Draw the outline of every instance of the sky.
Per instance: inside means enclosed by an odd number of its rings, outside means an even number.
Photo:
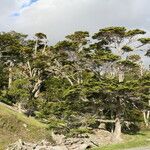
[[[150,0],[0,0],[0,31],[8,31],[13,30],[33,35],[34,33],[38,32],[42,32],[48,35],[51,43],[55,43],[63,39],[67,35],[75,31],[80,30],[85,30],[90,31],[91,34],[98,31],[101,28],[109,26],[125,26],[129,28],[138,28],[143,29],[149,32],[150,30],[150,13],[149,8],[150,4]]]
[[[43,32],[48,36],[50,44],[54,44],[61,40],[63,40],[65,36],[79,30],[88,31],[92,34],[96,32],[101,28],[112,26],[124,26],[130,29],[137,28],[145,30],[150,36],[150,13],[149,8],[150,4],[150,0],[0,0],[0,31],[9,31],[13,30],[31,35],[31,36],[38,32]],[[149,60],[145,58],[144,60],[147,65]]]
[[[61,40],[63,40],[65,36],[79,30],[86,31],[90,31],[91,35],[96,32],[101,28],[112,26],[124,26],[130,29],[137,28],[147,31],[148,35],[150,35],[150,13],[149,8],[150,4],[150,0],[0,0],[0,32],[5,31],[9,31],[13,30],[27,34],[32,36],[38,32],[43,32],[48,36],[49,42],[52,45],[56,43]],[[144,57],[145,64],[149,64],[150,60]]]

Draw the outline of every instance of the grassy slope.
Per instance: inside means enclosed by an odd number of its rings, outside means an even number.
[[[39,141],[43,139],[51,139],[50,134],[46,129],[46,125],[43,124],[31,117],[26,117],[25,115],[21,114],[18,113],[8,108],[4,105],[0,104],[0,150],[2,150],[9,144],[14,142],[19,139],[22,139],[26,141],[34,142]]]
[[[92,150],[121,150],[130,148],[137,147],[150,146],[150,130],[146,130],[148,131],[142,131],[136,135],[125,135],[123,136],[124,140],[124,142],[119,144],[114,144],[106,146],[105,146],[98,148]]]
[[[22,114],[20,114],[12,110],[1,104],[0,105],[0,150],[4,150],[7,145],[14,142],[19,139],[22,139],[26,141],[34,142],[39,141],[46,138],[50,140],[51,140],[50,134],[46,129],[46,125],[43,124],[31,117],[29,117],[29,118]],[[136,135],[124,135],[124,139],[125,139],[124,143],[110,145],[95,149],[93,150],[119,150],[134,147],[145,146],[150,145],[150,131],[144,131]],[[24,126],[28,125],[27,126],[27,127]]]

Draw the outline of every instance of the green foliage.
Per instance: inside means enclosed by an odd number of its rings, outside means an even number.
[[[149,49],[145,55],[149,57],[150,57],[150,51]]]
[[[93,57],[96,61],[100,61],[106,63],[107,62],[111,62],[115,61],[119,59],[119,56],[115,55],[114,54],[104,50],[97,50],[93,56]]]
[[[142,30],[138,29],[133,29],[135,30],[129,30],[126,34],[127,37],[132,37],[136,35],[145,34],[146,32]]]
[[[135,63],[129,60],[122,60],[118,62],[120,64],[126,67],[133,68],[133,67],[137,67],[139,66]]]
[[[125,27],[106,27],[108,28],[100,29],[98,33],[93,36],[94,39],[98,39],[106,37],[106,39],[110,40],[110,36],[116,36],[121,37],[125,36],[126,27],[125,29]],[[111,42],[113,42],[112,40]]]
[[[46,96],[49,101],[56,101],[56,102],[62,99],[63,98],[63,94],[65,89],[69,84],[68,83],[65,79],[62,79],[54,77],[50,77],[46,82],[45,84],[46,88],[46,93],[45,91]]]
[[[43,33],[36,33],[33,39],[27,38],[27,36],[16,32],[0,33],[0,54],[1,58],[0,65],[0,100],[6,103],[16,103],[20,102],[29,106],[25,108],[34,108],[37,119],[38,118],[49,125],[49,129],[68,135],[77,136],[80,134],[92,132],[88,128],[97,128],[99,123],[98,119],[115,120],[118,116],[122,124],[126,121],[133,123],[132,130],[128,130],[133,133],[134,125],[142,123],[142,117],[141,115],[143,110],[148,110],[149,90],[150,79],[149,76],[149,71],[141,73],[142,70],[139,62],[141,62],[141,55],[138,55],[137,50],[150,43],[150,38],[144,38],[145,31],[137,29],[129,30],[124,27],[107,27],[100,30],[91,37],[87,31],[79,31],[75,32],[53,46],[49,47],[47,36]],[[113,130],[114,124],[109,126]],[[139,40],[136,40],[138,34]],[[135,53],[131,55],[132,50]],[[148,55],[149,50],[146,49]]]
[[[12,98],[14,102],[22,102],[27,103],[29,101],[30,93],[30,86],[31,86],[29,81],[26,79],[20,79],[16,80],[13,82],[11,87],[8,91],[8,95]]]
[[[55,47],[55,49],[61,51],[65,51],[70,50],[68,51],[74,50],[74,46],[71,42],[64,40],[65,41],[58,42]]]
[[[78,137],[78,135],[82,135],[87,133],[91,133],[93,132],[89,129],[84,127],[82,127],[75,129],[71,129],[69,134],[66,136],[73,137]]]
[[[72,42],[76,44],[80,44],[81,43],[83,45],[87,44],[87,39],[85,38],[89,37],[89,34],[86,30],[85,32],[81,31],[76,31],[74,34],[66,36],[66,39],[68,39],[72,41]]]
[[[142,58],[138,55],[134,54],[135,55],[131,55],[127,58],[130,60],[134,62],[136,62],[140,60]]]
[[[2,60],[14,60],[12,61],[16,60],[15,61],[20,59],[21,55],[22,44],[27,36],[28,35],[24,35],[13,31],[11,32],[6,33],[4,32],[0,33],[0,51],[3,57],[2,56]]]
[[[49,125],[49,129],[58,131],[59,130],[64,129],[66,126],[65,122],[63,120],[50,118],[49,121],[50,122]]]
[[[123,48],[122,46],[122,50],[125,52],[130,52],[134,50],[132,48],[128,46],[124,46]]]
[[[43,39],[47,37],[45,34],[41,33],[37,33],[34,35],[40,39]]]
[[[3,86],[7,85],[7,72],[4,68],[4,64],[0,61],[0,88],[3,88]]]
[[[140,38],[139,41],[143,44],[150,44],[150,38]]]

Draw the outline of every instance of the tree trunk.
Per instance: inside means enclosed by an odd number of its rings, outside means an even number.
[[[119,73],[119,82],[123,82],[124,80],[124,73],[125,72],[121,71]]]
[[[45,52],[47,45],[47,40],[44,45],[44,47],[42,53],[45,54]]]
[[[41,85],[37,88],[39,89],[35,92],[34,97],[37,98],[38,98],[40,93],[40,89]]]
[[[111,133],[115,132],[114,131],[114,124],[111,124]],[[113,111],[111,109],[110,116],[112,120],[113,118]]]
[[[11,88],[12,80],[13,75],[12,74],[12,68],[13,64],[14,63],[10,62],[9,71],[9,75],[8,84],[8,88]]]
[[[150,112],[148,111],[143,111],[143,115],[145,126],[148,127],[149,125],[149,120]]]
[[[143,70],[144,72],[143,65],[142,61],[139,63],[140,67],[140,72],[141,78],[143,75]]]
[[[115,129],[113,135],[113,140],[114,142],[118,142],[121,141],[121,124],[120,117],[116,117],[115,124]]]
[[[34,53],[35,57],[36,57],[38,45],[38,39],[36,39],[35,47],[34,51],[35,49]]]
[[[99,128],[102,129],[106,130],[106,122],[100,122]],[[101,118],[103,121],[105,117],[103,114]],[[102,113],[103,113],[103,112],[102,111]]]
[[[27,65],[29,70],[30,77],[33,77],[32,72],[31,66],[29,61],[27,61]]]
[[[71,79],[66,75],[65,76],[67,80],[68,80],[72,87],[74,85]]]
[[[36,99],[39,95],[41,86],[41,85],[43,81],[39,79],[38,80],[38,81],[35,85],[33,90],[32,91],[33,94]]]
[[[115,127],[113,135],[113,139],[111,139],[115,142],[118,142],[122,140],[121,137],[121,125],[122,127],[121,122],[121,102],[119,97],[117,97],[117,105],[118,105],[116,109],[116,114],[115,123]]]
[[[147,128],[148,127],[149,127],[150,114],[150,110],[143,110],[143,114],[144,122]],[[148,106],[150,106],[150,99],[148,102]]]

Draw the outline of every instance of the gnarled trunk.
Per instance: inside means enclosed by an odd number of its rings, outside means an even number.
[[[113,139],[111,139],[115,142],[117,142],[121,141],[121,124],[120,117],[116,117],[115,124],[115,129],[113,135]]]
[[[47,45],[47,40],[44,45],[44,47],[42,51],[43,54],[45,54],[45,52]]]
[[[38,81],[35,85],[33,90],[32,91],[33,94],[36,99],[39,95],[41,86],[41,85],[43,81],[40,79],[38,79]]]
[[[116,109],[115,125],[115,127],[113,135],[113,139],[111,139],[115,142],[118,142],[122,140],[121,137],[121,126],[122,128],[121,121],[121,102],[119,97],[117,97],[117,105],[118,105]]]
[[[150,111],[143,111],[143,115],[145,126],[148,127],[149,125],[150,112]]]
[[[124,73],[125,72],[121,71],[119,73],[119,82],[123,82],[124,80]]]
[[[29,72],[31,79],[33,77],[32,72],[31,66],[29,61],[27,61],[27,64]]]

